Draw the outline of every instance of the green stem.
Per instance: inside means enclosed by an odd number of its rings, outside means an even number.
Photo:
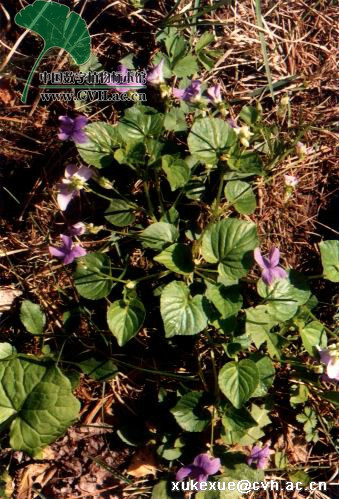
[[[143,181],[144,192],[146,197],[149,213],[150,217],[152,218],[153,222],[157,222],[157,220],[154,214],[154,209],[150,197],[148,185],[146,180]]]
[[[26,82],[26,84],[21,98],[21,102],[26,103],[29,89],[33,76],[37,67],[45,54],[49,49],[51,47],[47,47],[45,45],[42,51],[39,55],[34,65]]]

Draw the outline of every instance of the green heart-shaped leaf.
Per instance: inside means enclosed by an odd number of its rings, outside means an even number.
[[[164,288],[161,295],[161,304],[160,306],[161,314],[164,324],[166,337],[171,337],[177,335],[195,335],[207,327],[207,319],[203,307],[203,296],[197,295],[192,298],[190,295],[189,289],[183,282],[173,281]]]
[[[109,328],[118,341],[119,346],[123,346],[132,338],[137,334],[143,323],[146,315],[145,309],[141,301],[137,299],[133,299],[126,302],[123,300],[119,300],[112,303],[107,310],[107,320]]]
[[[220,388],[224,395],[228,398],[235,408],[240,409],[251,396],[254,392],[259,382],[259,372],[257,366],[252,360],[245,359],[238,362],[232,361],[225,364],[219,373],[218,379]]]

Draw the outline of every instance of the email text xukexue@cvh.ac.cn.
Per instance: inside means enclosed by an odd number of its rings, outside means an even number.
[[[276,481],[272,480],[251,482],[249,480],[229,481],[199,482],[195,480],[190,480],[185,482],[181,482],[171,481],[171,491],[204,491],[208,490],[231,491],[236,491],[242,494],[246,494],[252,491],[266,490],[273,491],[277,491],[281,490],[288,491],[303,491],[301,490],[313,491],[317,490],[324,491],[328,490],[326,482],[310,482],[306,488],[302,482]]]

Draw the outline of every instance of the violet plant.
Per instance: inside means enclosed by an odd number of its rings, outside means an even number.
[[[256,100],[240,109],[225,102],[220,83],[203,81],[203,70],[210,70],[217,58],[212,49],[213,36],[202,36],[192,50],[187,40],[174,28],[167,28],[158,34],[159,52],[149,65],[148,78],[149,105],[138,103],[126,107],[118,122],[89,121],[84,117],[61,119],[60,140],[70,139],[76,143],[78,162],[66,167],[65,176],[56,187],[58,209],[67,213],[78,204],[80,189],[96,208],[96,215],[109,237],[93,252],[88,252],[71,237],[91,238],[95,230],[81,221],[68,229],[69,236],[62,235],[63,247],[49,247],[49,254],[69,266],[74,265],[73,280],[77,291],[96,328],[106,340],[108,362],[113,362],[117,371],[130,363],[129,355],[136,343],[150,336],[160,343],[170,360],[177,349],[184,349],[193,362],[192,375],[183,374],[176,366],[171,372],[139,367],[159,376],[159,403],[170,423],[161,421],[150,438],[162,463],[171,463],[171,471],[178,481],[190,477],[202,481],[252,477],[262,479],[270,457],[275,460],[276,449],[261,445],[272,422],[276,370],[279,363],[293,366],[290,385],[296,376],[307,388],[307,395],[292,392],[291,407],[302,406],[298,421],[306,424],[311,408],[308,402],[315,395],[337,404],[339,400],[325,382],[338,382],[338,354],[328,345],[336,335],[317,318],[317,303],[308,277],[291,268],[289,256],[272,247],[266,257],[265,241],[251,217],[257,209],[257,181],[270,182],[273,166],[298,148],[298,154],[305,154],[299,143],[304,130],[291,129],[288,142],[277,136],[275,127],[266,123],[264,111]],[[325,279],[339,283],[339,241],[325,241],[320,246]],[[241,459],[232,470],[226,459],[235,444],[243,448]],[[298,179],[283,170],[280,181],[298,190]],[[167,375],[182,382],[168,393],[161,379]],[[93,313],[96,300],[101,300],[101,310],[106,309],[106,325]],[[192,434],[197,436],[199,453],[193,460],[188,441]],[[297,344],[301,348],[303,363],[291,358],[289,347]],[[196,352],[200,341],[206,346],[205,368]],[[154,489],[156,495],[169,479],[166,473]],[[136,254],[145,259],[145,265],[135,265]],[[327,380],[322,381],[321,364],[326,366]],[[119,438],[130,443],[121,427],[118,432]],[[315,437],[314,425],[306,432],[309,438]],[[199,491],[199,499],[210,497]],[[130,90],[127,84],[119,92]]]

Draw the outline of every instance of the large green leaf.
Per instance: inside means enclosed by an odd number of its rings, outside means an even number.
[[[39,305],[32,302],[28,300],[24,300],[21,305],[20,312],[20,317],[21,321],[24,325],[27,331],[34,335],[42,335],[46,321],[46,317]]]
[[[320,243],[319,245],[321,256],[324,277],[332,282],[339,282],[339,240],[328,240]]]
[[[235,219],[227,219],[216,223],[207,229],[203,237],[202,244],[202,254],[206,261],[210,263],[219,263],[219,271],[222,276],[232,279],[236,279],[244,276],[250,268],[252,260],[252,250],[259,245],[256,227],[254,223]]]
[[[293,317],[296,313],[299,306],[305,304],[310,297],[311,293],[307,279],[301,274],[291,269],[288,274],[288,278],[276,280],[271,287],[265,284],[262,279],[259,280],[257,288],[260,296],[265,299],[268,312],[272,318],[278,321],[283,322]]]
[[[140,238],[142,242],[143,247],[150,248],[154,250],[163,250],[167,246],[173,243],[178,239],[179,235],[178,229],[172,224],[165,222],[157,222],[152,224],[142,231]]]
[[[251,186],[249,183],[238,180],[228,182],[225,188],[225,195],[228,202],[231,203],[240,214],[252,214],[255,210],[257,205],[255,196]]]
[[[193,391],[182,396],[176,405],[171,411],[180,427],[185,430],[191,432],[200,432],[204,430],[209,423],[211,416],[207,409],[202,408],[206,402],[206,394],[203,392]]]
[[[192,298],[188,287],[183,282],[173,281],[164,288],[161,295],[161,304],[160,308],[165,330],[166,337],[171,337],[177,335],[195,335],[207,327],[207,319],[203,307],[203,296],[197,295]]]
[[[219,118],[204,118],[202,119],[196,120],[188,136],[188,144],[190,152],[192,155],[207,163],[212,164],[216,163],[219,158],[223,154],[236,142],[237,138],[236,134],[231,126],[226,122]]]
[[[74,280],[76,288],[79,294],[85,298],[93,300],[99,299],[108,296],[113,286],[113,283],[111,279],[111,266],[110,259],[107,255],[100,253],[90,253],[78,261],[76,270],[74,274]]]
[[[38,452],[44,447],[54,441],[65,432],[68,427],[77,417],[80,407],[80,402],[72,395],[70,382],[55,365],[48,364],[27,359],[14,358],[0,361],[0,424],[3,429],[10,425],[10,444],[13,449],[25,451],[32,455]]]
[[[85,131],[88,138],[88,141],[82,144],[77,144],[77,149],[82,159],[88,164],[100,168],[108,167],[113,162],[114,156],[114,151],[118,146],[121,139],[116,129],[118,128],[104,122],[94,122],[96,123],[91,123],[86,126]]]
[[[135,216],[133,212],[136,209],[135,206],[122,199],[115,198],[111,200],[109,207],[105,210],[105,219],[109,221],[113,225],[119,227],[123,227],[127,226],[131,224],[135,221]]]
[[[61,48],[67,51],[73,58],[78,65],[83,64],[89,59],[91,52],[91,43],[87,25],[80,15],[70,10],[68,6],[52,1],[36,0],[33,4],[27,6],[19,11],[15,17],[15,23],[40,35],[44,40],[44,46],[42,51],[36,61],[28,78],[22,98],[22,102],[26,102],[27,94],[30,83],[36,68],[41,59],[50,48],[55,47]]]
[[[116,338],[119,346],[123,346],[138,333],[144,321],[146,314],[144,306],[140,300],[136,299],[133,299],[129,301],[119,300],[114,302],[108,307],[107,314],[107,321],[110,330]]]
[[[240,409],[244,404],[253,394],[259,382],[259,372],[257,366],[252,360],[245,359],[238,362],[232,361],[225,364],[219,373],[218,377],[220,389],[233,405],[236,408]]]
[[[320,322],[315,320],[304,326],[300,329],[300,333],[303,345],[309,354],[313,356],[317,353],[317,346],[320,346],[322,348],[326,348],[327,344],[327,337],[325,328]]]
[[[118,130],[121,136],[126,143],[144,141],[161,135],[163,128],[164,115],[153,108],[138,104],[126,110],[118,125]]]
[[[168,269],[174,272],[181,274],[188,274],[192,272],[194,268],[194,264],[192,258],[192,253],[190,247],[182,243],[177,243],[170,246],[165,249],[158,255],[153,259],[163,265]]]
[[[186,185],[190,177],[190,168],[184,160],[179,158],[177,159],[170,155],[166,155],[162,157],[162,168],[166,175],[172,191],[174,191],[177,189]]]
[[[206,293],[205,293],[208,300],[211,301],[221,315],[221,318],[224,319],[235,315],[238,313],[242,306],[243,301],[238,286],[224,286],[223,284],[206,282],[207,288]]]

